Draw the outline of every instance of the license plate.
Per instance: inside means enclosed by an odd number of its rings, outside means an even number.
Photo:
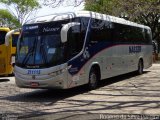
[[[31,87],[38,87],[39,85],[39,83],[35,82],[31,82]]]

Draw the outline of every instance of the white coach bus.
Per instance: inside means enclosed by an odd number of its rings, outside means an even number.
[[[66,89],[86,84],[88,84],[88,88],[93,89],[97,88],[98,81],[115,76],[135,71],[140,74],[144,73],[142,69],[151,67],[152,63],[152,41],[151,30],[149,27],[128,21],[124,19],[102,14],[88,11],[78,11],[80,12],[59,14],[41,17],[31,20],[24,24],[21,30],[21,34],[18,41],[17,48],[17,52],[14,71],[15,75],[16,83],[18,87],[27,88],[53,88]]]

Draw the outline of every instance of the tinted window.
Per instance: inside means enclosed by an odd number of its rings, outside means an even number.
[[[117,43],[128,43],[131,36],[130,37],[131,32],[131,28],[130,30],[128,26],[116,23],[114,23],[115,26],[114,33],[113,39],[114,37],[113,41]]]
[[[90,39],[90,43],[93,44],[100,42],[107,42],[112,41],[112,37],[113,25],[112,23],[107,21],[95,19],[92,19],[91,24],[91,32]]]
[[[83,19],[78,19],[80,20],[76,22],[82,23],[80,25],[74,26],[69,29],[68,33],[68,37],[67,48],[68,46],[67,50],[70,52],[68,52],[69,56],[68,54],[69,58],[70,58],[76,55],[80,52],[81,52],[81,51],[83,47],[85,37],[87,29],[89,18],[81,18]]]
[[[28,68],[35,68],[34,66],[36,66],[36,68],[51,67],[51,66],[58,65],[63,63],[65,58],[64,53],[64,44],[61,43],[61,40],[60,31],[63,25],[68,23],[71,21],[69,20],[63,20],[61,21],[55,21],[47,23],[36,24],[24,25],[22,31],[22,33],[18,42],[17,51],[16,61],[16,65],[21,66]]]
[[[89,18],[85,18],[85,17],[83,18],[77,18],[76,21],[77,22],[81,23],[79,24],[81,25],[74,26],[69,29],[68,34],[67,49],[66,47],[67,51],[67,59],[69,59],[75,56],[79,53],[80,53],[83,47],[86,34],[88,24]]]
[[[70,56],[73,56],[77,54],[81,51],[82,46],[82,42],[80,38],[80,26],[75,26],[71,28],[70,29],[68,32],[68,46],[70,51],[68,52],[72,55]]]
[[[150,30],[145,29],[145,43],[147,44],[151,44],[152,43],[152,39],[151,32]]]
[[[16,47],[19,35],[17,34],[13,34],[12,37],[12,47]]]
[[[114,35],[114,42],[119,43],[125,44],[123,43],[130,44],[144,44],[146,43],[145,36],[145,31],[143,30],[146,30],[138,27],[137,27],[125,25],[116,23],[113,24],[115,24]]]
[[[7,32],[3,31],[0,31],[0,45],[5,43],[5,36]]]
[[[139,44],[144,44],[144,39],[145,41],[144,36],[144,32],[143,34],[144,30],[144,29],[136,27],[135,26],[133,30],[135,31],[133,31],[134,39],[134,43]]]

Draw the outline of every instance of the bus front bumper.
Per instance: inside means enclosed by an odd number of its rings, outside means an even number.
[[[68,80],[64,80],[68,78],[63,76],[67,76],[63,73],[61,75],[55,76],[54,77],[49,75],[35,76],[22,75],[21,73],[21,75],[16,73],[15,76],[15,81],[17,86],[21,88],[35,88],[48,89],[52,88],[52,89],[56,88],[54,89],[64,89],[66,88],[65,81],[66,81]]]

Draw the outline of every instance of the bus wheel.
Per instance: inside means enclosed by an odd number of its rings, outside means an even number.
[[[92,68],[90,71],[89,77],[89,81],[88,86],[90,90],[95,89],[98,85],[98,81],[99,77],[98,79],[98,74],[96,70],[97,69]]]
[[[137,73],[140,75],[143,74],[143,61],[141,60],[139,60]]]

